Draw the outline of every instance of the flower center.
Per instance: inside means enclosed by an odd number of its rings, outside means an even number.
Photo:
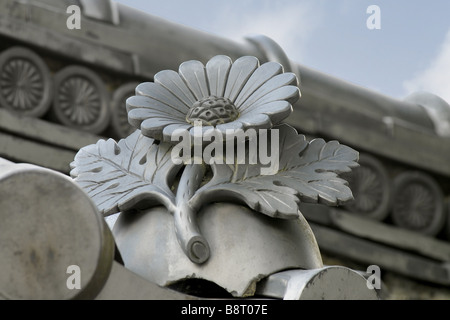
[[[203,126],[214,126],[225,123],[235,121],[233,120],[237,119],[239,114],[234,104],[227,98],[213,96],[209,96],[198,101],[193,104],[188,113],[186,117],[187,122],[193,124],[197,121],[201,121]]]

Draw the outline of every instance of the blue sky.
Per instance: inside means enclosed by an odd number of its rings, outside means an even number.
[[[266,34],[279,43],[284,49],[292,60],[312,68],[397,98],[403,98],[413,91],[424,90],[437,94],[450,102],[450,1],[446,0],[305,0],[232,0],[225,1],[209,0],[119,0],[122,3],[168,20],[233,39],[240,40],[247,34],[258,33]],[[366,11],[370,5],[378,5],[381,11],[381,30],[369,30],[365,24],[370,15]]]

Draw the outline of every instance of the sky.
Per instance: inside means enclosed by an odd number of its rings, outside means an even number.
[[[279,44],[291,59],[303,65],[396,98],[402,99],[414,91],[426,91],[439,95],[450,103],[450,1],[444,0],[268,0],[115,0],[118,2],[174,22],[235,40],[241,40],[248,34],[263,34],[269,36]],[[379,19],[375,20],[374,11],[368,12],[368,8],[373,5],[379,6]],[[370,29],[367,25],[368,20],[372,23],[378,23],[379,29]]]

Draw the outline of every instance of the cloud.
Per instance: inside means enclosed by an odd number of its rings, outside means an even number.
[[[251,10],[240,10],[236,7],[225,9],[223,13],[216,21],[214,25],[214,32],[235,40],[241,40],[246,36],[252,34],[263,34],[275,40],[284,50],[290,58],[296,61],[301,61],[308,41],[313,36],[313,32],[318,25],[321,18],[319,9],[316,2],[309,1],[305,2],[292,1],[286,2],[262,1],[258,1]]]
[[[437,56],[431,63],[427,69],[419,73],[412,79],[406,81],[402,84],[408,94],[417,91],[427,91],[436,94],[445,100],[450,103],[450,28]]]

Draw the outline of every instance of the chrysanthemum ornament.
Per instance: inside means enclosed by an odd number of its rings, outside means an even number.
[[[126,138],[117,142],[111,139],[82,148],[71,165],[71,174],[90,196],[105,216],[120,212],[120,228],[115,235],[125,249],[126,264],[136,272],[162,285],[169,285],[182,278],[200,278],[215,282],[237,296],[248,295],[262,275],[280,270],[294,268],[317,268],[321,266],[320,254],[312,232],[299,210],[299,203],[304,202],[338,205],[352,199],[352,193],[346,181],[338,176],[357,166],[358,152],[335,141],[325,142],[322,138],[308,141],[293,128],[281,122],[293,112],[293,105],[301,96],[294,73],[284,73],[281,65],[275,62],[260,64],[257,58],[246,56],[233,61],[227,56],[215,56],[204,65],[198,61],[189,61],[180,65],[178,72],[167,70],[157,73],[153,81],[137,85],[136,95],[127,100],[128,121],[138,129]],[[259,139],[256,148],[249,139],[243,146],[244,156],[232,162],[207,161],[175,162],[172,153],[179,142],[172,137],[178,130],[185,130],[195,143],[198,133],[212,132],[220,136],[223,143],[234,141],[234,132],[247,130],[262,131],[276,139]],[[267,164],[259,159],[255,162],[241,161],[255,158],[253,153],[260,153],[262,149],[271,150],[271,156],[276,156],[277,166],[262,175]],[[244,263],[242,268],[215,270],[225,263]],[[200,151],[209,147],[201,143]],[[270,252],[262,253],[265,249],[270,247]],[[254,227],[249,221],[255,221]]]
[[[249,56],[241,57],[233,63],[228,56],[215,56],[204,66],[200,61],[188,61],[180,65],[178,73],[171,70],[165,70],[156,74],[153,82],[142,83],[136,89],[136,96],[130,97],[127,101],[128,116],[130,124],[141,130],[142,134],[148,137],[167,142],[171,142],[175,130],[189,130],[194,135],[193,128],[196,122],[202,124],[202,132],[216,130],[227,140],[227,130],[269,129],[274,125],[282,121],[292,113],[292,104],[297,101],[300,95],[295,74],[291,73],[283,73],[283,67],[277,62],[268,62],[260,66],[257,58]]]

